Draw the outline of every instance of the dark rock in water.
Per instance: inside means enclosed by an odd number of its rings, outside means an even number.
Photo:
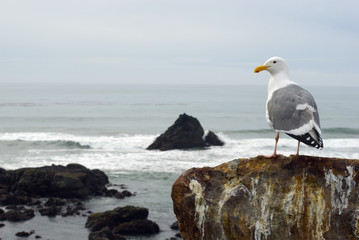
[[[45,208],[39,209],[39,211],[42,216],[46,216],[53,217],[60,213],[61,212],[61,208],[56,206],[57,205],[52,205],[52,206]]]
[[[179,229],[178,226],[178,221],[175,222],[169,227],[174,230],[178,230]]]
[[[218,146],[223,146],[224,144],[224,142],[220,140],[216,134],[211,131],[209,131],[207,135],[205,137],[205,141],[207,145]]]
[[[17,195],[14,194],[16,193],[11,193],[7,192],[0,195],[0,203],[1,205],[18,204],[27,204],[29,202],[29,198],[25,196]]]
[[[27,209],[25,210],[12,210],[8,211],[1,216],[0,217],[1,218],[8,221],[13,222],[25,221],[30,219],[34,217],[35,216],[34,212],[35,211],[31,209]]]
[[[45,206],[54,206],[52,205],[58,206],[62,206],[66,205],[66,202],[64,200],[57,198],[50,198],[45,202]]]
[[[212,145],[210,142],[206,143],[204,139],[204,131],[199,121],[195,118],[184,113],[180,115],[173,125],[168,128],[165,132],[158,137],[156,139],[151,145],[147,147],[147,150],[159,149],[159,150],[163,151],[175,149],[184,149],[199,148],[203,148],[207,146]]]
[[[89,216],[85,226],[92,232],[89,238],[95,237],[99,237],[103,235],[107,237],[103,239],[111,239],[110,236],[119,236],[118,234],[138,235],[145,234],[151,234],[159,232],[159,228],[157,224],[147,219],[148,215],[148,209],[140,207],[127,206],[125,207],[119,207],[112,210],[93,214]]]
[[[127,190],[122,191],[122,194],[126,197],[134,196],[133,195],[133,194]]]
[[[171,194],[175,213],[179,223],[179,229],[184,240],[215,239],[290,239],[297,240],[304,239],[308,240],[327,239],[346,239],[350,240],[359,239],[359,203],[358,199],[359,189],[359,161],[355,159],[343,159],[293,155],[289,157],[282,156],[272,159],[268,159],[261,156],[249,159],[238,159],[212,168],[208,167],[189,169],[180,176],[173,185]]]
[[[195,118],[186,114],[179,115],[179,117],[172,126],[171,126],[162,134],[156,139],[154,143],[150,145],[147,149],[150,150],[155,149],[159,149],[162,151],[174,149],[202,148],[206,146],[205,145],[203,139],[204,131],[198,120]]]
[[[21,232],[17,232],[16,235],[16,236],[21,237],[28,237],[32,234],[24,231]]]
[[[99,231],[91,232],[88,239],[91,240],[125,240],[125,238],[117,234],[112,233],[112,232],[109,227],[105,227]]]
[[[2,169],[0,171],[0,188],[3,192],[0,197],[0,203],[4,205],[13,204],[25,204],[29,201],[28,197],[50,197],[73,198],[85,198],[92,195],[98,195],[105,191],[106,187],[105,186],[108,182],[108,178],[101,170],[91,170],[78,164],[70,164],[66,166],[58,166],[54,165],[37,168],[26,168],[6,171]]]
[[[96,231],[100,230],[104,227],[108,226],[108,227],[112,228],[120,224],[120,223],[127,222],[137,219],[146,219],[148,216],[148,209],[140,207],[128,206],[124,207],[119,207],[112,210],[99,213],[95,213],[89,216],[87,221],[86,224],[86,228],[88,228],[92,231]]]
[[[113,232],[116,233],[128,235],[149,234],[154,234],[159,232],[159,226],[155,223],[149,220],[145,219],[139,219],[128,222],[120,223],[118,226],[113,229]]]

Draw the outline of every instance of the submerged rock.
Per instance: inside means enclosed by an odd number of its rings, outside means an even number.
[[[184,113],[180,115],[173,125],[168,128],[165,132],[158,137],[156,139],[152,144],[147,147],[147,150],[159,149],[159,150],[163,151],[175,149],[180,149],[203,148],[212,145],[217,145],[221,146],[225,143],[222,142],[222,145],[218,144],[219,143],[218,138],[212,131],[210,136],[207,138],[208,142],[204,138],[204,131],[199,121],[195,118],[191,116]],[[217,140],[212,141],[215,137]]]
[[[304,239],[308,240],[321,239],[350,239],[359,239],[359,174],[359,160],[354,160],[301,156],[279,157],[271,160],[260,156],[249,159],[239,159],[212,168],[208,167],[191,169],[182,174],[173,185],[172,192],[174,211],[178,219],[180,232],[183,239],[295,239]]]

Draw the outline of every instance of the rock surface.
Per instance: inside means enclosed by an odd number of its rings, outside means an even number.
[[[0,220],[6,220],[12,222],[17,222],[29,220],[35,216],[34,211],[35,210],[29,209],[24,209],[22,210],[10,210],[5,213],[0,213]]]
[[[69,164],[66,166],[55,165],[36,168],[25,168],[7,171],[2,168],[0,172],[0,190],[2,193],[0,200],[0,204],[7,205],[9,201],[12,204],[23,204],[27,202],[26,197],[51,197],[74,198],[85,198],[92,195],[100,194],[106,190],[105,186],[108,182],[108,178],[101,170],[91,170],[79,164]]]
[[[163,151],[175,149],[203,148],[207,146],[214,145],[222,146],[224,143],[218,139],[218,138],[213,132],[209,132],[212,134],[206,139],[210,140],[207,143],[204,137],[204,131],[199,121],[195,118],[184,113],[180,115],[173,125],[168,128],[165,132],[158,137],[156,139],[151,145],[147,147],[147,150],[159,149],[159,150]]]
[[[213,168],[207,167],[190,169],[183,173],[175,182],[172,189],[172,195],[174,210],[178,220],[181,234],[184,240],[209,239],[259,239],[290,239],[295,240],[304,239],[308,240],[337,239],[359,239],[359,161],[343,159],[302,156],[278,157],[274,159],[266,159],[261,156],[249,159],[238,159]]]
[[[66,166],[57,166],[55,165],[36,168],[25,168],[14,170],[5,170],[0,168],[0,206],[6,206],[5,211],[0,208],[0,221],[9,221],[16,222],[30,220],[36,215],[37,210],[40,215],[52,217],[59,215],[64,217],[69,216],[80,215],[85,209],[81,201],[91,196],[98,196],[122,198],[134,195],[126,190],[121,192],[115,189],[107,189],[108,178],[101,170],[91,170],[79,164],[70,164]]]
[[[107,235],[120,236],[119,234],[135,235],[142,234],[153,234],[159,232],[159,228],[157,224],[147,219],[149,213],[147,209],[142,207],[126,206],[124,207],[119,207],[112,210],[107,211],[99,213],[95,213],[89,216],[86,224],[86,228],[93,232],[92,236],[96,235]]]
[[[119,235],[112,233],[112,232],[109,227],[106,227],[98,231],[91,232],[89,235],[88,239],[91,240],[125,240],[127,239]]]
[[[209,131],[205,137],[204,142],[205,140],[206,145],[215,146],[223,146],[224,144],[224,142],[220,140],[216,134],[211,131]]]

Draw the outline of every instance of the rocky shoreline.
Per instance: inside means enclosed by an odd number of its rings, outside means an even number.
[[[127,190],[125,186],[111,185],[106,174],[98,169],[91,170],[79,164],[69,164],[66,166],[55,165],[36,168],[25,168],[14,170],[10,170],[0,169],[0,229],[6,227],[7,222],[12,223],[29,221],[33,219],[36,215],[52,217],[60,216],[65,217],[75,216],[83,218],[87,217],[86,228],[90,229],[89,239],[100,239],[104,240],[109,239],[126,239],[120,234],[127,235],[132,235],[155,234],[160,231],[159,226],[152,221],[147,219],[148,213],[148,209],[140,207],[128,206],[116,208],[112,210],[98,213],[94,213],[84,207],[84,201],[94,197],[100,197],[122,199],[136,195]],[[28,237],[33,235],[37,239],[43,238],[36,233],[36,229],[25,231],[20,229],[14,237]]]
[[[122,199],[136,195],[121,186],[110,185],[108,176],[102,171],[97,169],[91,170],[79,164],[69,164],[65,166],[56,165],[33,168],[23,168],[15,170],[7,170],[0,168],[0,229],[5,227],[7,222],[23,222],[31,220],[36,216],[46,216],[50,218],[58,216],[65,217],[78,216],[83,218],[87,217],[86,227],[90,232],[88,238],[94,240],[99,239],[103,240],[126,239],[121,235],[146,235],[161,232],[158,224],[148,219],[149,210],[142,207],[128,205],[101,212],[94,213],[85,207],[83,201],[93,197],[106,197]],[[225,144],[211,131],[205,133],[199,121],[195,118],[184,113],[180,115],[176,121],[147,148],[149,150],[158,149],[162,151],[177,149],[203,149],[210,146],[221,146]],[[43,238],[36,233],[36,229],[28,231],[20,231],[16,233],[16,237],[27,237],[33,235],[37,238]],[[175,222],[170,228],[176,231],[170,239],[182,238],[178,232],[178,226]]]

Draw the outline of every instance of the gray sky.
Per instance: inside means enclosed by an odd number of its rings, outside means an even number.
[[[179,84],[183,83],[200,84],[267,84],[268,73],[254,74],[252,70],[273,55],[284,57],[289,63],[292,80],[305,85],[352,85],[359,86],[359,0],[319,0],[283,1],[197,0],[65,0],[58,1],[40,0],[1,0],[0,5],[0,83],[56,83],[60,82],[77,83],[134,83]]]

